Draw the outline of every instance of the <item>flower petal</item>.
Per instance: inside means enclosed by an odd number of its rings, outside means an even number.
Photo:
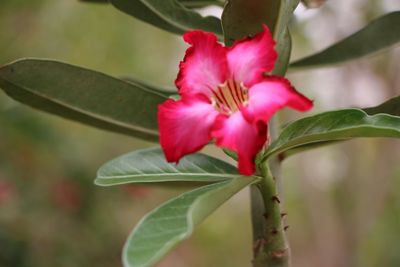
[[[184,59],[180,64],[180,69],[175,83],[178,88],[181,95],[192,95],[202,93],[209,97],[211,93],[211,89],[215,88],[226,80],[227,72],[226,49],[219,44],[215,35],[210,33],[197,30],[184,33],[184,40],[193,46],[188,48]]]
[[[264,31],[259,33],[252,38],[248,38],[235,42],[232,48],[228,51],[227,55],[228,65],[233,79],[237,81],[243,82],[245,86],[249,88],[251,86],[261,78],[262,78],[262,73],[272,71],[277,58],[277,54],[274,48],[275,42],[267,26],[263,25]]]
[[[216,140],[216,144],[221,147],[235,151],[238,155],[238,166],[239,172],[245,175],[252,175],[255,171],[255,158],[258,152],[260,151],[267,139],[267,125],[261,122],[253,123],[248,122],[243,116],[241,112],[236,112],[229,117],[221,114],[217,117],[214,125],[212,129],[212,135]]]
[[[180,158],[187,154],[195,152],[199,150],[210,141],[210,133],[212,124],[213,124],[218,113],[213,107],[205,96],[199,95],[198,96],[177,101],[171,99],[158,106],[158,121],[160,133],[160,143],[168,162],[174,162],[178,163]]]
[[[282,77],[274,76],[264,77],[262,82],[256,84],[251,87],[248,92],[249,98],[247,107],[242,110],[246,118],[250,120],[261,120],[266,124],[272,116],[279,110],[287,106],[299,111],[307,111],[313,107],[313,102],[295,90],[288,80]]]

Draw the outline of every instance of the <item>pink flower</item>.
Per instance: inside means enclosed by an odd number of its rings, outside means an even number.
[[[224,47],[218,43],[214,34],[197,30],[186,32],[182,38],[192,46],[187,49],[184,60],[180,64],[180,69],[176,82],[181,99],[177,101],[171,99],[159,105],[158,118],[160,133],[160,142],[168,162],[178,162],[181,157],[199,150],[214,139],[218,146],[234,151],[238,154],[238,168],[240,173],[251,176],[255,171],[255,157],[267,140],[267,124],[271,117],[279,110],[285,107],[289,107],[301,111],[306,111],[313,107],[312,102],[293,88],[288,80],[282,77],[274,76],[265,76],[264,73],[272,71],[278,55],[274,49],[275,43],[267,27],[264,25],[264,31],[258,34],[253,38],[248,38],[235,42],[232,47]]]

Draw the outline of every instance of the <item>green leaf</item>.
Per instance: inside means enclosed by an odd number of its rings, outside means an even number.
[[[136,1],[128,0],[109,0],[113,5],[120,10],[136,18],[172,33],[181,34],[191,29],[200,29],[216,33],[217,35],[222,36],[221,22],[218,18],[210,16],[204,17],[197,12],[185,7],[183,4],[176,0],[134,0]]]
[[[224,32],[225,44],[230,45],[235,41],[249,35],[254,35],[262,30],[262,24],[266,24],[272,32],[276,23],[280,8],[280,0],[251,0],[253,1],[245,0],[229,0],[225,6],[222,16],[222,24]]]
[[[392,115],[396,116],[400,116],[400,96],[397,96],[375,107],[372,107],[363,109],[367,114],[372,115],[383,113]]]
[[[222,17],[222,22],[226,44],[231,45],[234,41],[242,38],[248,35],[253,35],[262,30],[262,24],[266,24],[274,35],[275,39],[277,42],[276,49],[279,56],[274,69],[273,73],[279,75],[284,75],[286,72],[287,66],[290,59],[291,49],[291,39],[289,31],[287,27],[290,19],[295,8],[298,4],[299,0],[257,0],[255,1],[241,0],[235,1],[228,1],[224,9]]]
[[[283,35],[285,30],[288,26],[290,21],[293,16],[293,13],[300,1],[301,0],[280,0],[281,3],[279,13],[279,18],[276,24],[275,30],[274,31],[276,40],[277,39],[281,39],[280,35]]]
[[[399,27],[400,23],[400,11],[396,11],[388,14],[377,19],[372,22],[359,31],[342,40],[320,52],[294,62],[289,66],[294,67],[314,67],[324,65],[339,63],[359,58],[382,50],[394,45],[400,41]]]
[[[284,76],[287,70],[288,64],[290,60],[291,53],[292,47],[292,42],[290,33],[288,28],[287,27],[283,34],[280,41],[278,42],[276,46],[276,50],[278,54],[278,58],[276,62],[275,61],[275,66],[272,74]]]
[[[378,114],[370,116],[362,110],[356,109],[341,110],[322,113],[314,116],[301,119],[290,124],[285,128],[280,135],[270,146],[262,158],[264,160],[274,154],[307,144],[329,141],[342,140],[358,137],[387,137],[400,138],[400,117],[386,114]]]
[[[154,141],[158,140],[157,119],[156,120],[157,105],[166,100],[165,96],[157,91],[132,82],[125,82],[95,71],[55,61],[34,59],[25,59],[0,67],[0,87],[11,97],[20,102],[49,113],[57,115],[96,127],[145,139]]]
[[[161,259],[164,255],[170,251],[181,241],[188,238],[193,231],[194,227],[200,223],[215,210],[235,194],[243,188],[257,181],[256,177],[242,177],[231,180],[205,186],[183,194],[165,203],[151,212],[140,221],[129,237],[125,245],[123,253],[123,259],[124,267],[145,267],[152,266]]]
[[[87,2],[98,3],[107,4],[109,3],[108,0],[78,0],[82,2]]]
[[[194,8],[202,7],[211,5],[222,6],[224,5],[224,1],[222,0],[180,0],[178,1],[184,5],[184,6]]]
[[[166,98],[169,98],[177,94],[177,91],[175,87],[165,86],[161,87],[152,83],[136,78],[128,77],[120,77],[121,80],[131,83],[136,86],[140,86],[149,90],[157,94],[162,95]]]
[[[383,113],[396,116],[400,116],[400,95],[387,101],[375,107],[361,109],[369,115],[373,115]],[[320,147],[338,143],[340,140],[334,141],[324,141],[311,143],[295,147],[291,149],[281,152],[278,157],[283,160],[295,154]]]
[[[171,164],[166,162],[164,155],[161,149],[157,148],[151,148],[132,152],[121,156],[103,165],[98,171],[95,184],[105,186],[132,183],[146,183],[187,182],[210,183],[235,178],[240,176],[235,167],[221,160],[199,153],[186,156],[180,160],[179,164]]]

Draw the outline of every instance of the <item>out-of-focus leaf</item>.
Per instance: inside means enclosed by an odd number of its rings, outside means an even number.
[[[154,183],[185,182],[210,183],[235,178],[240,176],[235,167],[221,160],[199,153],[186,156],[180,160],[179,164],[171,164],[166,162],[162,149],[156,148],[135,151],[119,157],[103,165],[98,171],[95,184],[105,186],[132,183]]]
[[[262,0],[251,1],[243,0],[229,0],[226,5],[222,17],[222,23],[224,32],[225,42],[227,45],[231,45],[234,41],[242,38],[248,35],[253,35],[262,30],[262,24],[266,24],[274,34],[277,44],[276,49],[278,53],[279,57],[275,65],[274,74],[283,75],[286,73],[287,66],[290,59],[291,49],[291,39],[289,31],[287,27],[295,7],[299,4],[299,0],[272,0],[274,1]]]
[[[220,19],[211,16],[203,17],[197,12],[185,7],[183,4],[176,0],[138,0],[134,1],[130,0],[109,0],[113,5],[120,10],[130,15],[155,26],[170,32],[178,34],[181,34],[191,29],[200,29],[215,33],[221,37],[222,35],[222,31]]]
[[[274,33],[277,40],[282,37],[279,35],[283,35],[285,30],[288,26],[290,21],[293,16],[293,13],[300,1],[301,0],[280,0],[282,3],[280,7],[280,11],[279,20],[277,21]]]
[[[369,24],[359,31],[342,40],[320,52],[296,61],[289,66],[293,67],[313,67],[332,64],[339,63],[355,59],[377,52],[394,45],[400,41],[400,11],[396,11],[383,16],[373,21]]]
[[[157,119],[156,120],[157,105],[166,100],[165,96],[153,90],[131,82],[125,82],[95,71],[55,61],[34,59],[25,59],[0,67],[0,87],[11,97],[20,102],[44,111],[96,127],[153,141],[158,140]]]
[[[83,2],[87,2],[100,3],[107,4],[110,2],[107,0],[80,0],[79,1]]]
[[[247,36],[256,34],[262,30],[262,24],[266,24],[270,29],[272,33],[276,24],[280,8],[281,0],[228,0],[225,6],[222,16],[222,24],[224,33],[225,45],[231,45],[236,40],[241,39]]]
[[[292,42],[289,30],[287,27],[286,29],[282,36],[281,40],[277,43],[276,48],[276,49],[278,53],[278,58],[276,62],[275,61],[275,66],[273,72],[273,74],[284,76],[287,70],[288,64],[290,60],[291,53],[292,47]]]
[[[224,2],[223,0],[180,0],[178,1],[187,7],[195,8],[207,6],[212,5],[223,6]]]
[[[372,115],[383,113],[392,115],[396,116],[400,116],[400,96],[397,96],[375,107],[372,107],[363,109],[367,114]]]
[[[400,138],[400,117],[386,114],[378,114],[370,116],[362,110],[356,109],[341,110],[326,112],[314,116],[301,119],[290,124],[285,128],[280,135],[270,146],[262,158],[263,161],[270,156],[293,148],[312,143],[329,141],[342,140],[359,137],[385,137]]]
[[[325,2],[326,4],[326,0],[301,0],[304,5],[308,8],[317,8],[321,7]]]
[[[164,255],[170,251],[181,241],[188,238],[192,233],[194,228],[199,224],[208,216],[235,194],[243,188],[257,181],[256,177],[245,177],[241,176],[232,180],[220,182],[205,186],[183,194],[165,203],[151,212],[140,221],[129,237],[125,245],[123,253],[123,262],[125,267],[147,267],[152,266],[161,259]]]

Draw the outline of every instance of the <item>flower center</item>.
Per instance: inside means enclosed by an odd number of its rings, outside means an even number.
[[[227,80],[222,84],[219,85],[213,92],[212,98],[215,109],[220,112],[228,115],[233,113],[237,111],[242,107],[247,106],[248,96],[248,89],[240,82],[231,80]]]

